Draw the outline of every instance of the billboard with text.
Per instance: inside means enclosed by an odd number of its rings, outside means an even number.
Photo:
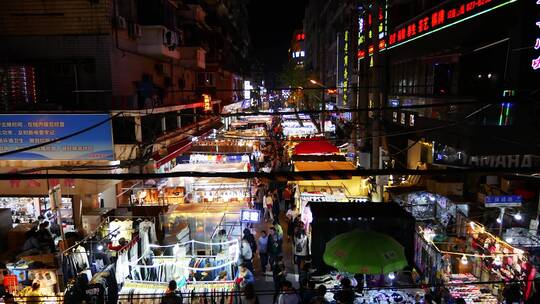
[[[26,151],[0,156],[0,159],[15,160],[114,160],[113,151],[112,125],[108,114],[1,114],[0,119],[0,153],[2,153],[48,142],[74,133],[89,127],[105,122],[85,132],[64,140]]]

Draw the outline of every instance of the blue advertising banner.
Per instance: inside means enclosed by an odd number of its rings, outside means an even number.
[[[486,196],[485,199],[485,206],[488,207],[517,207],[521,206],[522,202],[522,197],[519,195],[508,195],[504,196]]]
[[[109,119],[109,114],[1,114],[0,119],[0,152],[6,152],[50,141],[76,132]],[[3,156],[0,159],[21,160],[114,160],[113,153],[112,126],[111,120],[74,137],[35,149]]]

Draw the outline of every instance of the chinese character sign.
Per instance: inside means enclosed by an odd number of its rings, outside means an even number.
[[[108,114],[10,114],[8,115],[0,115],[0,153],[46,143],[72,134],[105,121],[106,122],[87,131],[64,140],[41,146],[31,150],[15,153],[1,157],[0,159],[17,160],[114,160],[113,155],[112,125]]]
[[[203,99],[204,111],[211,111],[212,109],[211,96],[207,94],[203,94]]]
[[[488,207],[517,207],[521,206],[522,202],[522,197],[518,195],[509,195],[505,196],[486,196],[485,199],[485,206]]]
[[[454,1],[447,1],[436,10],[423,15],[394,29],[389,35],[388,43],[389,47],[396,46],[416,37],[425,35],[435,31],[481,14],[491,9],[502,7],[504,5],[516,2],[515,0],[458,0]]]
[[[248,223],[258,223],[260,220],[260,212],[257,210],[246,209],[242,209],[241,212],[241,222]]]

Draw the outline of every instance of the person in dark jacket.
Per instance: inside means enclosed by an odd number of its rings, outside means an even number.
[[[175,280],[171,280],[168,285],[168,288],[166,292],[163,296],[161,300],[161,304],[182,304],[183,302],[182,294],[176,291],[177,287],[177,284]]]
[[[334,300],[336,300],[336,303],[341,304],[353,304],[355,297],[355,293],[353,289],[352,288],[350,279],[346,278],[345,278],[341,280],[341,288],[334,296]]]

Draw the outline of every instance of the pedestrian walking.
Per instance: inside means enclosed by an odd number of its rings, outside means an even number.
[[[275,227],[271,227],[269,231],[267,250],[268,250],[269,263],[272,271],[273,269],[278,257],[281,255],[281,248],[278,241]]]
[[[254,284],[250,283],[247,283],[243,289],[243,290],[241,298],[241,303],[244,304],[259,304],[259,301],[257,296],[255,292]]]
[[[252,265],[253,252],[250,245],[248,241],[244,238],[241,242],[240,249],[240,257],[242,264],[252,272],[253,272],[253,263]]]
[[[247,285],[249,284],[253,284],[255,280],[254,279],[253,273],[250,271],[245,263],[241,263],[239,267],[237,274],[235,278],[235,282],[241,290]]]
[[[293,287],[291,282],[289,281],[284,281],[282,285],[282,290],[280,295],[278,299],[278,304],[299,304],[300,300],[300,299],[296,291]]]
[[[272,269],[273,274],[274,288],[274,296],[273,303],[275,303],[278,296],[281,291],[283,283],[286,281],[286,270],[285,265],[283,261],[283,257],[279,255],[276,259]]]
[[[183,300],[182,293],[178,292],[177,291],[177,283],[174,279],[168,282],[168,287],[165,293],[161,299],[161,304],[182,304]]]
[[[308,238],[304,230],[298,230],[294,237],[293,244],[294,261],[297,266],[298,272],[299,273],[301,272],[303,263],[306,259],[309,254],[309,249]]]
[[[273,224],[276,232],[276,237],[279,247],[279,249],[280,255],[283,251],[283,242],[284,234],[283,229],[280,223],[279,223],[278,219],[276,219]]]
[[[311,304],[326,304],[330,303],[326,300],[325,296],[327,292],[327,289],[325,285],[320,285],[319,287],[318,285],[316,292],[316,296],[308,303]]]
[[[264,217],[265,221],[270,222],[274,222],[273,207],[274,202],[272,192],[268,191],[266,196],[265,196],[263,201]]]
[[[299,214],[299,213],[294,204],[291,204],[290,207],[286,213],[287,225],[287,235],[289,240],[292,240],[294,236],[295,226],[295,220]]]
[[[284,189],[282,195],[284,202],[285,206],[285,210],[288,210],[292,203],[292,196],[291,188],[290,190],[291,185],[287,184]]]
[[[313,298],[317,297],[317,291],[315,288],[315,282],[307,280],[300,280],[300,293],[299,291],[300,300],[301,304],[310,304]]]
[[[258,240],[258,246],[259,256],[261,264],[261,269],[263,274],[267,273],[268,257],[268,236],[265,230],[260,231],[260,236]]]
[[[272,196],[273,194],[273,204],[271,210],[273,214],[273,219],[279,219],[280,209],[280,201],[281,201],[280,197],[280,193],[279,193],[277,188],[273,190]]]
[[[350,279],[346,278],[345,278],[340,281],[341,286],[339,287],[341,288],[334,296],[334,301],[335,299],[337,304],[353,304],[355,297],[355,293],[352,287]]]

